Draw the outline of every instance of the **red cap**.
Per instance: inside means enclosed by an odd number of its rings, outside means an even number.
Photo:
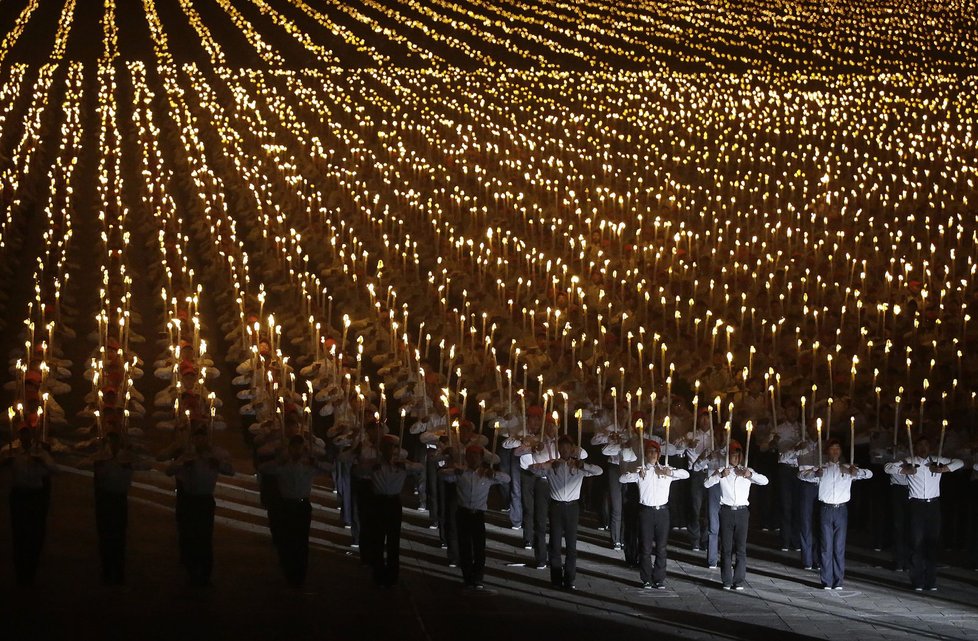
[[[741,444],[737,441],[735,440],[730,441],[729,450],[730,452],[737,451],[741,451],[743,448]]]
[[[480,445],[474,444],[466,447],[465,454],[473,453],[481,455],[484,451],[484,448]]]
[[[454,406],[450,406],[448,410],[448,413],[450,417],[455,417],[460,415],[460,410],[458,407]]]
[[[657,440],[653,439],[644,439],[644,449],[654,449],[661,452],[661,445]]]
[[[530,417],[541,417],[543,414],[543,407],[536,405],[532,405],[527,408],[527,415]]]

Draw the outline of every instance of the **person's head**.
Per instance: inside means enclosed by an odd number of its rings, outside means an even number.
[[[301,459],[304,453],[306,444],[303,436],[299,434],[295,434],[289,439],[288,446],[288,453],[290,460],[297,461]]]
[[[914,443],[914,455],[921,458],[927,458],[930,453],[930,440],[925,436],[919,436]]]
[[[464,456],[466,465],[469,469],[476,469],[482,465],[484,458],[484,449],[478,445],[471,445],[466,448]]]
[[[795,422],[800,421],[800,405],[794,401],[790,401],[785,404],[783,410],[785,418],[790,421]]]
[[[121,436],[118,432],[111,431],[106,434],[106,443],[113,456],[117,455],[121,447],[122,443]]]
[[[842,450],[841,442],[837,439],[833,438],[828,441],[826,448],[826,452],[829,462],[838,463],[841,458]]]
[[[33,441],[33,432],[28,426],[24,425],[19,428],[18,435],[22,447],[26,448],[30,447]]]
[[[730,441],[729,460],[730,465],[735,467],[740,465],[743,456],[742,447],[740,443],[736,441]]]
[[[380,457],[384,462],[389,463],[393,461],[399,449],[399,439],[393,435],[385,435],[380,441],[379,447]]]
[[[193,445],[198,451],[208,450],[210,446],[208,433],[206,429],[202,428],[198,428],[192,433]]]
[[[558,440],[557,446],[560,459],[567,459],[574,458],[577,453],[577,448],[572,438],[567,435],[563,435]]]
[[[697,418],[697,426],[699,430],[704,432],[709,431],[712,423],[711,417],[708,409],[701,409]]]
[[[466,443],[474,436],[475,432],[473,422],[466,420],[462,420],[459,424],[459,435],[462,443]]]
[[[660,452],[660,446],[658,442],[652,439],[646,439],[644,445],[646,462],[654,463],[659,460]]]

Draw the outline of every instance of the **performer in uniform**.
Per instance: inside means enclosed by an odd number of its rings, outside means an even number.
[[[888,474],[899,473],[907,477],[909,487],[910,553],[910,586],[916,591],[928,590],[936,592],[936,566],[941,527],[940,490],[942,475],[963,468],[963,461],[940,456],[932,457],[930,453],[930,442],[926,436],[920,436],[914,442],[914,455],[886,465],[885,470]]]
[[[199,428],[193,434],[192,448],[174,461],[166,470],[167,475],[176,477],[177,484],[176,513],[181,560],[188,572],[191,585],[201,587],[209,585],[213,562],[213,531],[215,507],[214,492],[219,474],[233,476],[235,472],[225,451],[211,446],[207,429]]]
[[[601,475],[602,471],[599,466],[587,463],[578,457],[581,451],[567,434],[559,438],[557,443],[558,457],[542,463],[534,463],[530,469],[535,475],[544,476],[549,480],[549,522],[550,528],[549,551],[552,586],[575,590],[577,547],[577,533],[579,521],[579,500],[584,477]],[[566,560],[561,558],[561,541],[563,540]]]
[[[842,444],[836,439],[831,439],[827,445],[827,461],[819,467],[808,469],[797,474],[802,481],[817,484],[820,507],[821,536],[820,561],[822,585],[824,589],[842,589],[845,567],[845,548],[848,523],[848,506],[852,481],[872,478],[871,470],[857,468],[854,464],[845,465],[841,463]]]
[[[669,492],[672,482],[690,478],[689,471],[682,469],[675,469],[659,464],[660,448],[658,441],[649,439],[645,441],[644,465],[640,464],[636,470],[623,473],[620,478],[622,483],[637,483],[639,490],[640,560],[640,575],[643,589],[665,589],[668,538],[670,530]],[[651,558],[653,554],[655,558],[654,566]]]
[[[747,467],[740,465],[742,457],[742,446],[736,441],[731,441],[729,447],[727,464],[710,475],[704,483],[705,487],[720,486],[721,495],[720,504],[721,574],[723,589],[743,590],[746,575],[749,492],[752,485],[765,485],[769,480],[763,475]]]

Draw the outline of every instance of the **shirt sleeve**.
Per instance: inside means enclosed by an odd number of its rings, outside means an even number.
[[[942,458],[941,462],[947,466],[953,472],[964,467],[964,462],[960,459],[952,459]]]
[[[709,488],[716,485],[720,482],[720,477],[718,473],[713,473],[708,476],[704,481],[704,487]]]
[[[639,481],[640,477],[639,472],[627,472],[620,475],[619,480],[620,483],[635,483]]]
[[[769,479],[764,475],[751,469],[752,474],[749,480],[753,483],[759,485],[766,485],[769,483]]]
[[[672,469],[672,478],[675,480],[684,480],[689,478],[690,476],[688,471],[684,469],[677,469]]]
[[[583,469],[584,473],[588,476],[597,476],[603,474],[603,469],[598,466],[593,464],[585,463]]]

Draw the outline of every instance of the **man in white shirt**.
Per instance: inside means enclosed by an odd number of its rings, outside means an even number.
[[[916,591],[928,590],[936,592],[936,564],[941,525],[940,494],[941,475],[963,468],[963,461],[940,456],[930,457],[930,444],[927,436],[920,436],[914,442],[914,456],[890,463],[885,466],[886,473],[899,473],[907,477],[909,489],[910,538],[910,579],[912,588]]]
[[[696,429],[692,431],[683,439],[682,443],[685,447],[685,452],[691,471],[690,475],[691,483],[689,489],[691,507],[689,525],[689,532],[692,551],[698,552],[708,545],[708,527],[705,532],[701,522],[702,511],[707,494],[703,484],[709,473],[704,465],[697,465],[703,457],[708,455],[712,450],[713,446],[711,439],[711,424],[712,420],[708,409],[700,409]]]
[[[557,446],[559,457],[548,461],[531,465],[531,471],[537,476],[546,476],[549,481],[549,503],[548,508],[550,529],[549,552],[552,586],[575,590],[577,534],[579,519],[579,500],[584,477],[601,475],[602,469],[598,466],[586,463],[578,457],[579,449],[568,435],[563,435],[558,439]],[[561,555],[562,539],[565,547],[565,560]]]
[[[845,567],[845,550],[851,481],[872,478],[872,471],[857,468],[854,464],[846,465],[841,464],[842,444],[836,439],[831,439],[827,445],[827,460],[822,466],[805,470],[798,475],[801,480],[818,485],[818,497],[820,505],[821,541],[820,555],[821,563],[821,579],[823,588],[841,590]]]
[[[799,512],[801,483],[798,477],[798,456],[812,450],[813,442],[804,438],[799,421],[800,409],[797,403],[792,401],[785,404],[785,418],[776,428],[772,444],[778,451],[778,466],[777,489],[781,514],[780,535],[782,552],[791,549],[800,550],[801,546],[799,535]]]
[[[687,479],[691,476],[688,471],[659,465],[660,445],[656,440],[645,440],[645,464],[635,471],[622,474],[620,478],[622,483],[638,483],[639,494],[640,577],[644,589],[665,589],[668,538],[670,530],[669,491],[673,481]],[[655,554],[654,566],[651,558]]]
[[[301,586],[305,581],[308,564],[309,535],[311,523],[311,507],[310,498],[315,477],[320,474],[331,470],[331,466],[314,458],[303,434],[294,434],[289,441],[287,450],[280,452],[276,458],[261,465],[258,471],[276,482],[278,534],[276,545],[281,565],[287,580],[293,587]]]
[[[215,508],[214,492],[219,474],[233,477],[234,473],[227,451],[211,446],[208,430],[199,427],[193,434],[193,447],[185,452],[166,469],[166,474],[175,477],[177,486],[176,513],[181,560],[188,572],[191,585],[197,587],[209,586],[213,564],[213,531]]]
[[[906,445],[892,446],[891,433],[885,433],[881,443],[871,450],[871,457],[880,467],[888,479],[887,491],[888,509],[888,530],[894,570],[898,572],[906,571],[909,566],[909,490],[908,477],[900,472],[900,465],[895,466],[895,471],[887,471],[886,464],[902,460],[910,453]]]
[[[458,530],[459,558],[465,587],[483,588],[486,537],[485,530],[485,515],[490,490],[493,485],[510,483],[510,476],[503,472],[494,471],[486,459],[483,447],[479,445],[469,445],[465,451],[465,468],[454,466],[445,468],[440,472],[446,479],[454,481],[457,495],[456,521]]]
[[[361,458],[359,465],[361,475],[365,475],[370,485],[371,495],[369,506],[375,513],[364,524],[364,543],[368,543],[366,552],[366,561],[372,566],[374,579],[377,584],[390,587],[397,583],[399,572],[399,555],[402,512],[401,494],[408,474],[418,475],[424,471],[424,465],[405,460],[406,454],[400,447],[400,440],[396,435],[388,434],[379,437],[378,459]]]
[[[747,467],[740,465],[742,457],[742,447],[738,441],[730,441],[727,464],[710,475],[703,485],[708,488],[719,484],[721,493],[720,502],[721,574],[723,588],[742,590],[746,575],[747,534],[749,517],[749,493],[752,485],[766,485],[768,481],[767,477]]]
[[[13,537],[12,544],[17,582],[21,586],[32,586],[36,574],[45,537],[47,516],[50,500],[50,477],[54,469],[54,461],[43,444],[35,441],[33,429],[24,424],[18,431],[19,440],[18,447],[11,447],[3,451],[0,463],[12,466],[12,483],[10,491],[10,520]]]

